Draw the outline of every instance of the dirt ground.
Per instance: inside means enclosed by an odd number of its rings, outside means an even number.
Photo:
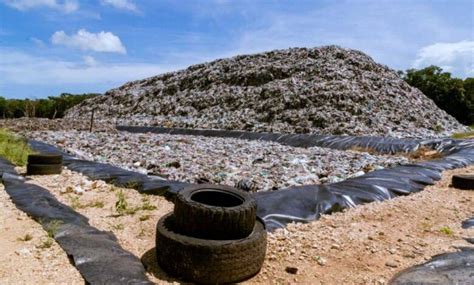
[[[56,242],[49,243],[47,234],[38,223],[31,219],[23,212],[17,209],[11,201],[2,184],[0,186],[0,284],[44,284],[48,283],[53,284],[84,284],[84,280],[76,269],[69,261],[67,256]]]
[[[269,234],[267,255],[261,273],[246,282],[283,284],[294,283],[321,284],[386,284],[394,274],[405,268],[424,262],[434,255],[456,250],[456,246],[471,246],[462,237],[474,237],[474,229],[463,230],[460,222],[474,215],[474,191],[462,191],[449,187],[451,174],[474,172],[474,165],[466,168],[445,172],[441,181],[419,193],[379,203],[373,203],[324,217],[317,221],[307,224],[292,224],[286,229]],[[101,182],[93,182],[78,174],[65,169],[62,175],[50,176],[32,176],[30,182],[46,187],[62,202],[71,206],[90,219],[90,224],[102,230],[108,230],[114,233],[123,247],[142,259],[149,273],[149,278],[156,283],[176,282],[155,265],[154,248],[155,224],[160,217],[173,209],[173,205],[162,197],[142,195],[134,190],[114,187]],[[11,284],[34,283],[38,284],[55,283],[79,284],[84,282],[78,272],[69,262],[65,254],[54,241],[50,248],[40,248],[47,236],[38,224],[16,209],[4,191],[0,187],[0,253],[4,257],[0,262],[0,284]],[[120,193],[124,193],[125,206],[120,216],[116,206]],[[296,274],[287,273],[286,267],[298,268]],[[28,234],[34,237],[29,241],[19,241]]]

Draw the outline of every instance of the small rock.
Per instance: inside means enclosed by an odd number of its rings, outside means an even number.
[[[319,256],[318,255],[315,259],[317,263],[321,266],[327,265],[326,264],[327,262],[325,258]]]
[[[74,189],[74,193],[80,195],[81,195],[85,192],[83,188],[80,186],[75,186]]]
[[[396,268],[400,265],[395,261],[388,261],[384,264],[388,267]]]
[[[298,270],[298,268],[294,267],[286,267],[285,270],[287,273],[292,274],[297,274]]]
[[[234,187],[241,190],[248,192],[256,191],[256,186],[254,182],[250,179],[245,178],[240,180],[235,184],[235,186]]]
[[[210,180],[208,178],[202,177],[200,177],[195,180],[197,184],[206,184],[210,183]]]
[[[178,161],[174,161],[167,164],[168,167],[180,168],[181,166],[180,162]]]
[[[17,250],[14,252],[18,255],[23,257],[31,255],[31,251],[30,250],[26,248],[22,248],[22,249]]]

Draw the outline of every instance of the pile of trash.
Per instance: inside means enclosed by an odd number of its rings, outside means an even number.
[[[27,136],[28,131],[56,131],[79,130],[91,130],[91,121],[90,117],[85,117],[85,116],[81,118],[52,119],[42,118],[27,118],[27,117],[12,119],[6,119],[0,120],[0,128],[4,128],[16,131]],[[115,131],[115,121],[109,119],[107,120],[93,120],[92,127],[93,131]]]
[[[373,61],[370,57],[359,51],[333,46],[315,48],[295,48],[241,56],[191,66],[187,69],[128,83],[101,96],[87,100],[69,110],[66,118],[88,118],[94,109],[98,118],[114,119],[120,124],[191,128],[241,130],[264,132],[333,134],[429,138],[446,136],[452,133],[465,131],[466,127],[438,107],[420,91],[404,82],[395,71]]]
[[[51,131],[47,132],[28,132],[29,138],[55,145],[79,158],[105,163],[145,174],[160,176],[172,180],[193,183],[202,183],[223,184],[251,191],[274,190],[292,186],[333,183],[352,177],[359,176],[371,171],[408,163],[410,159],[400,156],[385,156],[353,151],[342,151],[318,147],[296,148],[273,142],[257,141],[249,141],[227,138],[210,138],[199,136],[189,136],[158,134],[134,134],[125,132],[107,133],[95,133],[76,131]]]

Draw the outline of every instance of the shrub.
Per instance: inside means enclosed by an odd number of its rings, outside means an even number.
[[[32,151],[29,147],[26,139],[16,135],[13,133],[4,129],[0,129],[0,156],[10,161],[15,165],[22,166],[26,165],[28,155],[32,153]]]

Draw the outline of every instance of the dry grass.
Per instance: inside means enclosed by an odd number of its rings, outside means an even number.
[[[452,138],[459,139],[461,139],[474,138],[474,125],[472,125],[470,126],[471,130],[470,131],[462,133],[456,133],[452,135]]]
[[[413,160],[428,160],[437,159],[442,157],[442,154],[435,150],[429,148],[425,146],[420,146],[416,151],[410,152],[407,153],[403,152],[394,153],[393,155],[398,156],[403,156]],[[357,145],[356,147],[352,147],[348,150],[350,150],[358,152],[364,152],[375,155],[380,155],[380,152],[378,152],[374,149],[370,148],[358,147]]]

